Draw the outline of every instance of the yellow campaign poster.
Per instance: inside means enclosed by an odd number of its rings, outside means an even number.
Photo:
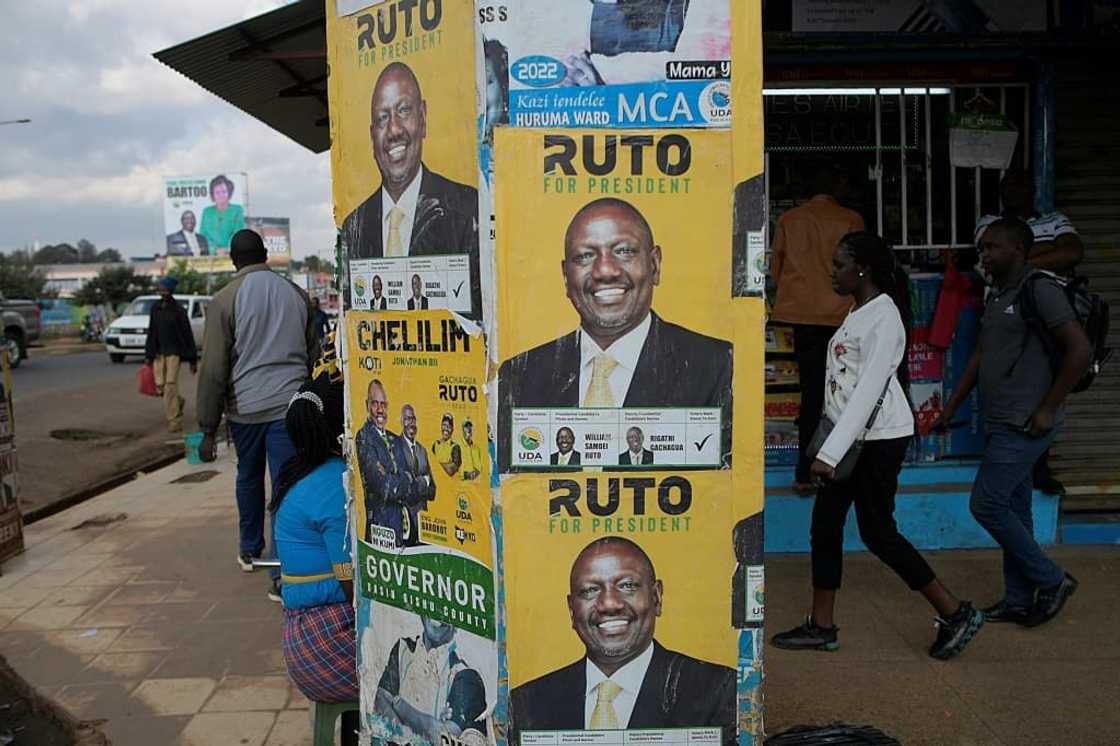
[[[358,310],[403,310],[450,309],[478,320],[481,313],[478,225],[478,153],[476,115],[474,3],[470,0],[389,0],[347,13],[332,0],[327,0],[332,177],[336,223],[340,226],[348,260],[350,308]]]
[[[499,309],[498,468],[505,471],[571,471],[595,466],[615,470],[718,469],[730,466],[732,449],[733,323],[730,292],[731,192],[731,135],[725,131],[675,130],[594,131],[504,129],[496,131],[497,249]]]
[[[733,252],[734,262],[733,287],[735,296],[762,296],[765,288],[767,238],[764,231],[767,213],[763,146],[765,131],[763,118],[762,89],[763,82],[761,5],[757,3],[733,3],[732,26],[734,75],[731,82],[734,105],[732,113],[733,162],[734,166],[735,224]]]
[[[358,592],[359,666],[364,721],[369,734],[399,743],[490,743],[494,731],[489,717],[497,695],[496,617],[491,518],[490,460],[483,389],[487,367],[482,334],[447,310],[416,312],[347,312],[345,346],[351,490],[353,496]]]
[[[603,731],[641,730],[642,743],[735,743],[737,634],[730,624],[730,588],[735,559],[731,541],[731,473],[725,471],[617,474],[597,473],[515,475],[503,482],[504,564],[512,743],[630,743]],[[586,731],[565,737],[565,731]]]

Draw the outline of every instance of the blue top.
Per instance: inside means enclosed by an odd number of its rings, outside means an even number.
[[[282,567],[282,596],[285,609],[307,608],[348,601],[339,581],[353,579],[351,552],[347,531],[346,498],[343,485],[344,460],[333,456],[293,486],[285,496],[275,518],[275,541]]]

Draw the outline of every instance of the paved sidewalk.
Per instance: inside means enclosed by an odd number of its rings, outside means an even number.
[[[102,728],[115,746],[178,744],[197,746],[302,746],[311,742],[308,703],[288,682],[281,651],[282,609],[266,598],[267,572],[242,573],[235,564],[237,515],[233,494],[234,463],[227,453],[214,464],[191,466],[182,461],[29,527],[26,532],[27,553],[4,564],[0,584],[0,651],[23,677],[78,718],[104,721]],[[128,518],[100,526],[75,527],[90,519],[111,518],[122,512]],[[179,477],[216,472],[207,482],[177,483]]]
[[[235,565],[236,531],[232,458],[223,452],[216,464],[193,466],[180,462],[27,528],[27,553],[5,564],[0,579],[0,651],[20,674],[83,720],[99,720],[115,746],[179,744],[201,746],[310,746],[308,703],[289,685],[280,650],[282,610],[266,599],[267,573],[242,574]],[[796,724],[873,724],[908,746],[994,745],[1089,746],[1120,744],[1120,636],[1114,633],[1120,610],[1120,547],[1059,548],[1055,554],[1083,583],[1064,615],[1036,631],[1002,625],[986,626],[961,658],[942,664],[925,653],[934,636],[931,610],[880,563],[865,553],[845,556],[845,585],[838,604],[841,648],[837,653],[796,653],[765,648],[766,731],[771,735]],[[767,559],[767,634],[799,624],[809,596],[809,562],[805,555],[773,555]],[[930,563],[952,590],[981,604],[994,600],[1000,586],[1000,556],[991,550],[929,553]],[[75,528],[87,520],[123,513],[129,517],[106,525]],[[207,482],[180,483],[177,478],[216,472]]]

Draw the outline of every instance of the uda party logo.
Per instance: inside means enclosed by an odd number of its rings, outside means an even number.
[[[707,122],[715,124],[726,124],[730,122],[731,116],[731,95],[730,82],[723,80],[710,82],[701,92],[699,98],[700,113]]]

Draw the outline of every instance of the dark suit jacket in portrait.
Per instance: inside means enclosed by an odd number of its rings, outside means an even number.
[[[581,456],[579,451],[573,450],[567,465],[581,465]],[[559,451],[552,453],[550,457],[550,465],[559,465]]]
[[[168,255],[181,255],[186,256],[193,255],[190,245],[184,235],[184,231],[181,230],[166,236],[166,250]],[[195,236],[201,256],[210,254],[208,239],[196,231]]]
[[[420,189],[411,236],[405,237],[408,256],[426,256],[442,254],[468,254],[470,258],[472,314],[477,319],[481,314],[481,294],[479,274],[478,197],[477,188],[452,181],[422,166]],[[379,188],[343,221],[343,234],[347,241],[350,259],[381,258],[385,255],[382,243],[382,189]]]
[[[642,449],[641,453],[640,464],[645,465],[653,464],[653,452],[648,449]],[[630,458],[630,451],[628,450],[619,454],[618,461],[618,465],[633,465]]]
[[[387,299],[384,295],[379,299],[375,299],[371,297],[370,302],[370,310],[387,310]]]
[[[665,648],[654,639],[654,652],[626,729],[655,728],[721,727],[724,744],[735,744],[736,720],[736,672],[732,668],[699,660]],[[581,658],[572,664],[515,688],[511,694],[512,727],[516,737],[510,743],[518,743],[517,737],[522,730],[585,730],[586,658]]]
[[[420,310],[425,310],[429,308],[429,299],[425,296],[421,296],[420,301]],[[416,301],[414,297],[410,296],[407,303],[408,310],[418,310],[416,306]]]
[[[374,426],[372,420],[367,420],[355,438],[355,446],[363,488],[366,513],[365,540],[370,541],[372,525],[391,528],[397,532],[398,545],[403,545],[418,532],[418,527],[405,524],[405,513],[420,502],[420,484],[409,469],[408,462],[401,459],[404,454],[398,441],[403,439],[387,430],[383,439]],[[378,469],[379,464],[385,473]]]
[[[730,464],[733,352],[731,343],[694,332],[664,320],[652,312],[651,326],[640,354],[623,406],[654,408],[718,407],[722,410],[721,461]],[[518,355],[502,363],[499,373],[499,468],[508,472],[510,461],[511,410],[516,407],[548,408],[579,407],[580,333],[576,331]]]
[[[415,480],[416,500],[406,506],[410,516],[412,530],[406,538],[406,544],[414,545],[419,543],[419,512],[428,510],[428,502],[436,497],[436,484],[433,477],[426,449],[417,442],[411,449],[405,437],[397,436],[395,443],[398,463],[408,470]],[[427,484],[421,477],[428,477]]]

